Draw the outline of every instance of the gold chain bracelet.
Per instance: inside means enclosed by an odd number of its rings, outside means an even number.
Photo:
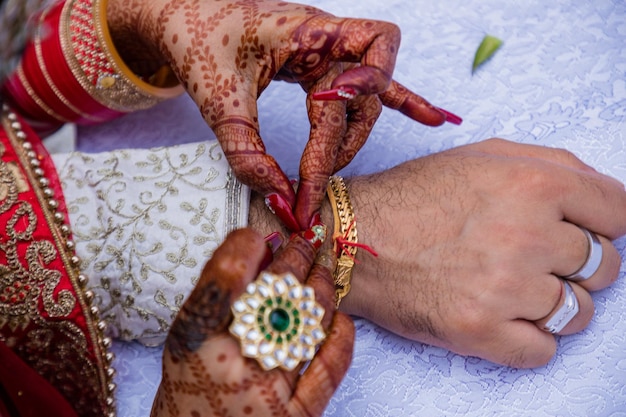
[[[334,272],[334,278],[336,297],[336,307],[339,307],[340,301],[350,292],[352,271],[355,261],[358,239],[355,219],[353,210],[345,183],[342,177],[338,176],[332,176],[329,180],[327,192],[334,218],[334,231],[333,235],[334,243],[334,250],[337,255],[337,266]],[[346,243],[338,245],[338,240]]]

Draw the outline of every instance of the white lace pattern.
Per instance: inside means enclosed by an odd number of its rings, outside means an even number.
[[[94,154],[76,153],[53,155],[62,181],[78,255],[81,259],[83,271],[89,278],[89,288],[93,290],[104,319],[108,321],[112,336],[125,340],[138,340],[145,344],[154,345],[162,343],[178,310],[197,281],[202,267],[229,231],[247,224],[249,193],[247,188],[235,180],[217,142],[211,141],[165,148],[117,151]]]

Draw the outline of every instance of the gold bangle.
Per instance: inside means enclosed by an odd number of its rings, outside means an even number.
[[[340,301],[350,292],[352,271],[357,251],[358,238],[354,214],[346,186],[342,177],[338,176],[330,176],[327,192],[334,218],[334,249],[337,254],[337,266],[334,272],[334,278],[336,298],[336,307],[339,307]],[[337,243],[338,238],[347,243],[339,246]]]
[[[126,113],[151,107],[164,100],[175,97],[183,93],[184,89],[173,77],[168,77],[165,86],[153,85],[143,80],[132,72],[122,60],[113,43],[106,19],[107,0],[67,0],[62,12],[60,25],[62,50],[66,60],[75,78],[89,95],[106,107],[113,110]]]

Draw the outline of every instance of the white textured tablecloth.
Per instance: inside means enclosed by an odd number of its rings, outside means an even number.
[[[423,127],[394,112],[384,110],[369,141],[343,174],[365,173],[387,168],[407,159],[495,136],[522,142],[567,148],[601,171],[626,181],[626,4],[625,0],[554,1],[450,0],[307,1],[339,16],[368,17],[396,22],[404,34],[394,78],[433,102],[464,117],[463,126]],[[593,294],[597,312],[589,327],[579,334],[559,338],[557,356],[545,367],[529,370],[513,369],[402,339],[363,320],[356,320],[357,334],[354,359],[349,372],[327,409],[326,416],[626,416],[626,266],[623,262],[620,280],[608,289]],[[195,141],[211,136],[191,102],[185,97],[142,114],[136,114],[106,126],[79,130],[79,150],[101,150],[113,147],[148,146]],[[262,133],[269,149],[291,176],[297,173],[298,159],[293,157],[302,151],[308,132],[303,93],[296,86],[274,82],[259,101]],[[127,343],[115,343],[119,416],[124,417],[147,417],[160,374],[160,350]],[[495,56],[472,76],[471,67],[474,52],[486,33],[500,37],[505,42]],[[621,254],[626,255],[624,238],[616,243]]]

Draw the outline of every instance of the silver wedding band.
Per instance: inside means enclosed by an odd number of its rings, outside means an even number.
[[[603,257],[603,249],[600,241],[596,234],[591,232],[585,228],[579,226],[587,238],[589,243],[589,248],[587,258],[581,268],[572,274],[562,277],[565,279],[578,282],[586,280],[595,274],[599,268]]]
[[[545,325],[544,329],[553,334],[561,332],[570,321],[575,317],[579,310],[579,303],[571,285],[566,280],[561,280],[563,283],[565,291],[565,300],[563,305],[559,309]]]

